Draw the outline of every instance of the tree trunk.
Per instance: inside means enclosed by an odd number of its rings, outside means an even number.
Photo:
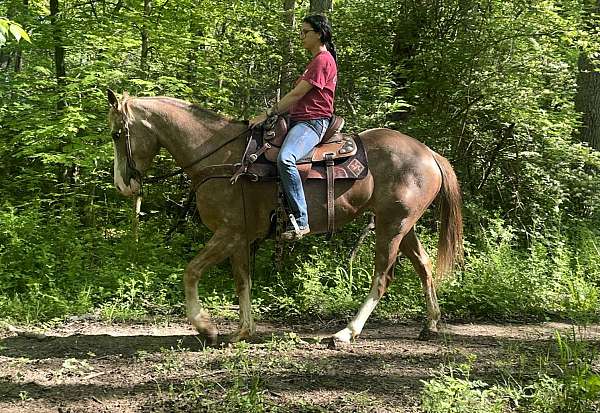
[[[203,37],[203,32],[202,28],[198,25],[198,21],[194,18],[190,18],[189,22],[190,44],[188,48],[187,59],[187,68],[186,79],[189,85],[193,87],[197,82],[197,62],[199,51],[201,48],[197,39]]]
[[[60,28],[58,15],[59,13],[59,4],[58,0],[50,0],[50,20],[52,27],[54,46],[54,54],[55,70],[59,97],[57,103],[57,109],[60,111],[66,106],[63,94],[64,90],[66,74],[65,63],[65,49],[62,44],[61,30]]]
[[[582,113],[582,125],[580,129],[581,137],[582,141],[589,143],[595,150],[600,150],[600,72],[596,71],[600,68],[594,66],[588,57],[582,53],[579,58],[578,89],[576,97],[576,109]]]
[[[15,60],[14,69],[15,73],[17,73],[21,71],[23,59],[22,52],[20,49],[16,51],[15,56]]]
[[[57,82],[57,88],[58,98],[56,107],[59,114],[66,106],[65,96],[66,76],[65,57],[66,51],[62,44],[62,33],[61,24],[59,16],[60,11],[58,0],[50,0],[50,20],[52,28],[52,36],[54,44],[54,55],[55,71]],[[77,167],[74,165],[68,165],[59,165],[57,175],[59,182],[73,182],[77,173]],[[62,153],[69,142],[61,140],[58,145],[58,151]]]
[[[577,111],[582,112],[582,125],[580,129],[581,137],[582,141],[589,143],[592,148],[600,151],[600,67],[592,62],[585,52],[581,52],[578,64],[579,70],[577,80],[578,89],[575,102]],[[594,5],[590,8],[587,18],[589,22],[588,27],[589,32],[593,32],[597,29],[597,25],[593,19],[592,14],[600,12],[600,0],[596,0]]]
[[[21,71],[23,63],[23,54],[21,49],[20,48],[16,50],[15,56],[15,60],[14,69],[17,73]],[[28,4],[29,6],[29,0],[23,0],[22,5],[23,3],[23,15],[27,14]],[[22,23],[25,30],[27,26],[23,23]]]
[[[324,14],[333,10],[333,0],[310,0],[310,6],[309,10],[310,14]]]
[[[284,34],[282,42],[282,64],[281,66],[279,83],[277,93],[277,102],[281,97],[289,89],[292,82],[292,72],[290,59],[293,54],[293,44],[292,37],[295,32],[295,16],[294,12],[295,8],[295,0],[283,0],[283,19],[284,25],[288,30],[284,31]]]
[[[141,31],[141,39],[142,43],[141,45],[140,68],[142,73],[148,75],[149,68],[148,65],[149,40],[148,31],[148,25],[150,16],[152,9],[152,0],[144,0],[144,8],[143,21]]]
[[[417,46],[419,42],[420,27],[427,24],[422,18],[421,14],[416,12],[414,3],[407,2],[402,4],[399,10],[399,18],[392,48],[391,63],[393,70],[393,77],[395,85],[394,97],[399,100],[405,100],[409,78],[408,77],[410,72],[413,68],[413,59],[417,51]],[[403,122],[407,121],[411,113],[410,108],[406,108],[397,111],[391,112],[386,115],[387,119],[391,121],[398,121]]]

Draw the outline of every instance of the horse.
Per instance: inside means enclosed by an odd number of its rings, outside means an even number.
[[[229,339],[233,341],[249,339],[255,332],[251,303],[250,253],[252,244],[270,236],[272,213],[278,206],[278,190],[275,182],[259,181],[243,178],[231,184],[231,167],[240,161],[245,149],[249,123],[226,117],[179,99],[161,96],[149,97],[131,97],[125,93],[120,100],[110,89],[108,95],[109,108],[108,119],[114,145],[114,185],[123,196],[134,196],[140,193],[144,175],[161,148],[165,148],[177,164],[190,178],[195,189],[197,209],[202,221],[214,235],[184,269],[184,283],[187,318],[194,328],[210,342],[217,342],[218,331],[207,310],[200,306],[197,283],[206,269],[229,258],[239,301],[239,328]],[[436,338],[441,315],[435,290],[439,279],[450,273],[462,257],[462,220],[460,187],[449,161],[420,142],[400,132],[384,128],[367,129],[358,134],[366,150],[369,164],[367,176],[361,179],[335,181],[335,227],[339,228],[370,210],[375,216],[375,269],[369,293],[356,314],[346,326],[330,338],[336,342],[348,343],[360,335],[367,320],[392,281],[399,252],[410,260],[420,279],[425,296],[427,317],[419,335],[420,339]],[[441,218],[435,277],[432,263],[415,232],[415,224],[436,198]],[[326,232],[328,227],[326,190],[321,180],[308,180],[303,184],[308,206],[311,234]]]

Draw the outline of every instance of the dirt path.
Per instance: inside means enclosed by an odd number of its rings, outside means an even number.
[[[473,375],[490,382],[506,373],[523,375],[528,363],[535,367],[537,357],[547,357],[554,342],[554,331],[572,332],[569,324],[549,323],[527,325],[449,324],[436,342],[416,341],[420,327],[415,323],[370,323],[360,339],[351,345],[330,348],[318,339],[338,330],[341,325],[304,325],[286,326],[260,322],[258,338],[251,343],[205,347],[184,320],[158,321],[109,325],[98,319],[75,319],[46,331],[0,330],[0,412],[100,412],[182,411],[285,411],[420,412],[419,404],[422,381],[431,378],[441,363],[466,360],[468,355],[478,356],[473,366]],[[579,338],[600,346],[600,326],[595,325],[578,332]],[[220,333],[232,332],[236,326],[230,322],[220,322]]]

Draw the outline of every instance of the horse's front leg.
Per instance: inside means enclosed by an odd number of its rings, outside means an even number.
[[[251,305],[251,286],[252,282],[250,276],[249,265],[250,247],[246,244],[234,253],[231,258],[232,269],[236,287],[236,292],[239,298],[239,309],[240,321],[238,331],[231,336],[231,341],[238,341],[246,339],[253,335],[255,331],[255,327]]]
[[[240,236],[226,230],[218,230],[199,253],[186,267],[184,278],[184,284],[186,300],[186,307],[187,317],[196,330],[207,338],[210,343],[215,343],[217,338],[218,332],[210,317],[209,313],[201,306],[198,295],[198,282],[204,271],[209,267],[218,264],[230,256],[241,247],[239,240]]]

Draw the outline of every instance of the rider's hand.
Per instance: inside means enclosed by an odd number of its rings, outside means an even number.
[[[257,125],[264,122],[267,118],[266,112],[261,114],[249,120],[249,127],[252,128]]]

